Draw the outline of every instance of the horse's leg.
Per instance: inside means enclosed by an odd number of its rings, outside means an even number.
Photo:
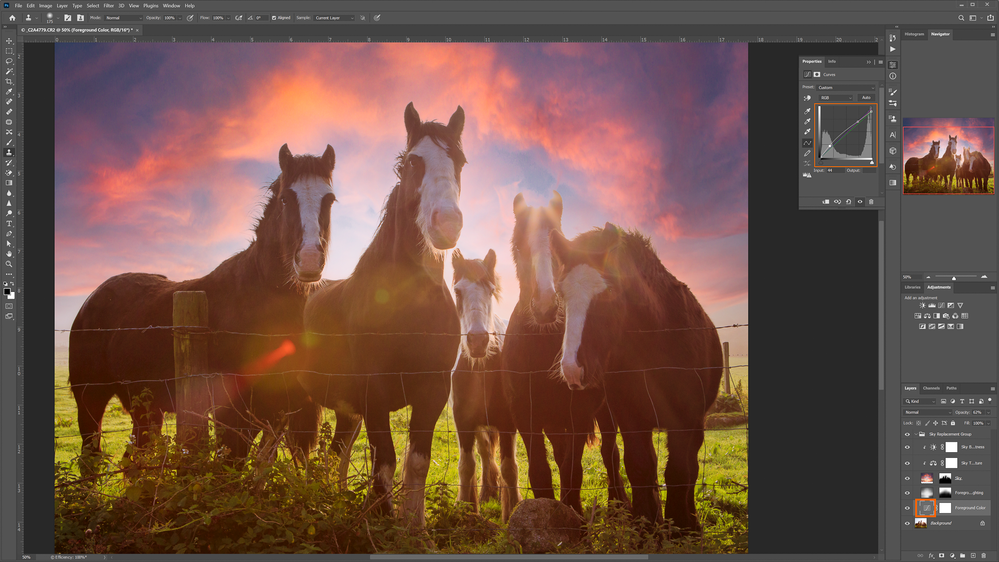
[[[153,435],[159,435],[162,430],[162,426],[164,418],[164,411],[154,406],[149,408],[141,408],[133,409],[132,413],[133,423],[133,428],[137,428],[138,432],[138,436],[135,442],[139,448],[144,447],[149,444]],[[138,409],[139,413],[135,413]]]
[[[698,471],[697,454],[704,440],[704,429],[668,430],[668,458],[664,473],[665,481],[667,485],[667,496],[665,508],[665,517],[673,520],[674,524],[684,529],[699,533],[701,528],[697,518],[695,502],[695,487]]]
[[[338,456],[338,466],[339,488],[342,490],[346,488],[352,448],[359,434],[362,417],[354,415],[350,415],[342,411],[335,410],[336,424],[332,445],[332,449]]]
[[[516,432],[512,425],[506,428],[500,427],[499,439],[501,463],[501,475],[502,479],[501,502],[502,522],[506,524],[513,510],[522,499],[519,486],[519,470],[516,457]]]
[[[476,443],[482,466],[482,476],[480,500],[485,501],[499,497],[499,474],[500,470],[495,460],[495,454],[498,444],[498,434],[495,429],[489,428],[476,432]]]
[[[633,514],[636,518],[643,517],[647,520],[647,524],[655,524],[661,521],[662,512],[660,507],[658,487],[656,482],[657,466],[657,455],[654,447],[652,430],[631,431],[623,430],[625,468],[632,487],[632,498]]]
[[[402,504],[404,515],[410,528],[425,528],[425,490],[430,461],[435,426],[447,401],[449,385],[439,400],[434,398],[413,404],[409,433],[410,438],[403,473],[403,489],[404,499]],[[447,373],[448,379],[451,373]]]
[[[374,511],[383,515],[390,515],[392,508],[392,493],[396,463],[396,455],[391,435],[389,413],[387,409],[379,408],[378,412],[370,412],[364,416],[368,439],[372,452],[372,465],[373,482],[371,492],[371,500],[378,503]]]
[[[132,396],[130,390],[126,388],[118,392],[119,399],[132,419],[132,427],[131,440],[136,447],[141,448],[148,444],[153,433],[157,434],[161,432],[163,420],[163,412],[155,403],[155,399],[143,402],[144,396]]]
[[[621,502],[630,511],[631,505],[620,472],[620,453],[617,442],[618,431],[609,408],[605,403],[597,412],[597,420],[601,435],[601,454],[607,475],[608,481],[608,503],[615,501]]]
[[[578,514],[582,515],[581,492],[583,477],[582,458],[589,435],[588,431],[582,430],[565,437],[565,450],[562,455],[562,462],[559,466],[560,474],[560,501],[573,508]]]
[[[222,426],[222,434],[219,440],[222,445],[229,450],[229,463],[244,463],[248,457],[253,443],[261,429],[254,423],[251,414],[254,395],[252,386],[240,388],[238,377],[232,376],[224,376],[222,383],[224,397],[218,396],[222,403],[216,404],[215,413],[216,424]]]
[[[73,386],[73,393],[76,401],[78,412],[78,425],[82,440],[81,456],[84,460],[93,454],[99,454],[101,450],[101,442],[102,420],[108,403],[115,393],[112,385],[97,385],[90,387],[86,385]]]
[[[575,510],[578,514],[582,515],[581,491],[583,479],[582,457],[587,444],[594,435],[594,420],[596,411],[600,409],[598,405],[604,401],[603,393],[597,395],[591,393],[572,393],[573,402],[570,408],[570,423],[563,440],[565,449],[561,455],[562,459],[559,465],[561,489],[560,493],[561,501]]]
[[[458,465],[459,479],[459,491],[458,500],[472,504],[473,511],[478,513],[478,496],[476,490],[476,466],[473,449],[476,439],[476,430],[463,427],[457,431],[459,446],[459,461]]]
[[[544,498],[555,499],[554,494],[551,468],[548,462],[545,438],[540,427],[531,426],[526,434],[521,430],[521,437],[525,444],[528,460],[528,473],[530,485],[535,498]]]
[[[293,460],[300,466],[304,466],[308,461],[308,457],[318,444],[318,438],[322,415],[322,407],[317,403],[307,399],[298,402],[300,408],[289,416],[289,435],[288,442],[291,449]]]

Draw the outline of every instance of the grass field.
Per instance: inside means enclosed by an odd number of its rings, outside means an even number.
[[[721,515],[740,520],[744,528],[748,526],[748,424],[707,430],[704,445],[699,455],[701,462],[699,482],[707,487],[700,490],[699,509],[705,521],[705,534],[711,532],[711,523]],[[66,350],[57,350],[55,373],[55,462],[75,464],[81,443],[77,427],[75,402],[68,388],[68,369],[66,365]],[[458,486],[458,445],[450,409],[446,407],[437,424],[428,484],[443,483],[451,487],[456,495]],[[131,425],[130,418],[114,398],[105,415],[103,447],[113,461],[120,459],[125,450]],[[584,476],[582,497],[584,507],[606,502],[606,475],[597,446],[585,450],[583,461]],[[406,444],[409,408],[394,413],[391,418],[398,458],[396,480],[401,479],[402,453]],[[351,451],[351,478],[362,478],[368,474],[367,438],[363,431]],[[733,389],[740,385],[744,407],[748,413],[748,357],[731,357]],[[526,499],[532,497],[529,486],[526,455],[522,441],[518,439],[519,484]],[[658,432],[654,438],[658,455],[660,484],[666,460],[666,433]],[[496,499],[480,505],[480,514],[496,523],[500,523],[500,506]],[[168,413],[164,430],[166,434],[174,434],[175,415]],[[558,471],[549,451],[554,483],[558,487]],[[335,418],[331,410],[324,413],[324,419],[334,425]],[[619,436],[619,448],[624,449]],[[627,474],[622,474],[627,485]]]
[[[904,193],[941,193],[945,194],[950,193],[963,193],[962,189],[952,182],[949,190],[939,182],[935,182],[920,180],[914,178],[911,184],[907,183],[904,187]],[[986,193],[995,194],[995,178],[993,176],[989,178],[986,188]],[[979,190],[974,192],[978,194],[982,194]]]

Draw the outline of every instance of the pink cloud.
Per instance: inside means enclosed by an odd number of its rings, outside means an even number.
[[[97,77],[152,55],[162,59],[152,78],[108,101],[114,114],[146,117],[128,137],[111,135],[98,153],[91,140],[103,125],[100,118],[73,99],[61,98],[56,164],[66,205],[57,220],[56,259],[59,294],[84,294],[109,276],[127,270],[158,272],[179,279],[202,275],[245,245],[266,184],[277,175],[276,150],[286,141],[294,153],[321,153],[327,143],[336,149],[334,237],[337,241],[325,276],[345,277],[374,232],[383,200],[396,181],[391,167],[406,138],[401,113],[412,100],[424,119],[446,120],[460,103],[468,115],[463,139],[469,163],[463,175],[462,205],[467,221],[459,247],[475,258],[495,248],[506,287],[504,306],[512,308],[517,289],[509,252],[513,195],[526,190],[532,205],[546,203],[552,189],[560,189],[566,201],[566,232],[571,235],[608,221],[649,232],[670,269],[682,270],[702,301],[726,306],[746,295],[746,50],[743,45],[716,56],[698,46],[549,44],[545,46],[401,44],[346,45],[300,44],[218,48],[208,58],[191,49],[118,46],[101,51],[94,70],[64,77],[77,92],[96,85]],[[239,69],[207,81],[198,103],[186,103],[168,89],[186,77],[211,75],[234,66]],[[517,168],[525,162],[551,176],[550,184]],[[720,64],[716,78],[704,79],[706,68]],[[262,65],[247,64],[246,57],[271,61]]]

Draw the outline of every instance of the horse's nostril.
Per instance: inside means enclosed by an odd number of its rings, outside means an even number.
[[[470,333],[467,335],[467,339],[469,350],[474,357],[480,357],[484,355],[488,347],[489,341],[488,333],[482,332],[480,333]]]

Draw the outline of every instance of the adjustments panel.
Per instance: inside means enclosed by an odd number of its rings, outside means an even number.
[[[884,208],[883,172],[884,146],[881,131],[884,118],[883,108],[885,57],[871,56],[833,57],[829,55],[799,58],[798,118],[799,122],[799,209],[851,209]]]

